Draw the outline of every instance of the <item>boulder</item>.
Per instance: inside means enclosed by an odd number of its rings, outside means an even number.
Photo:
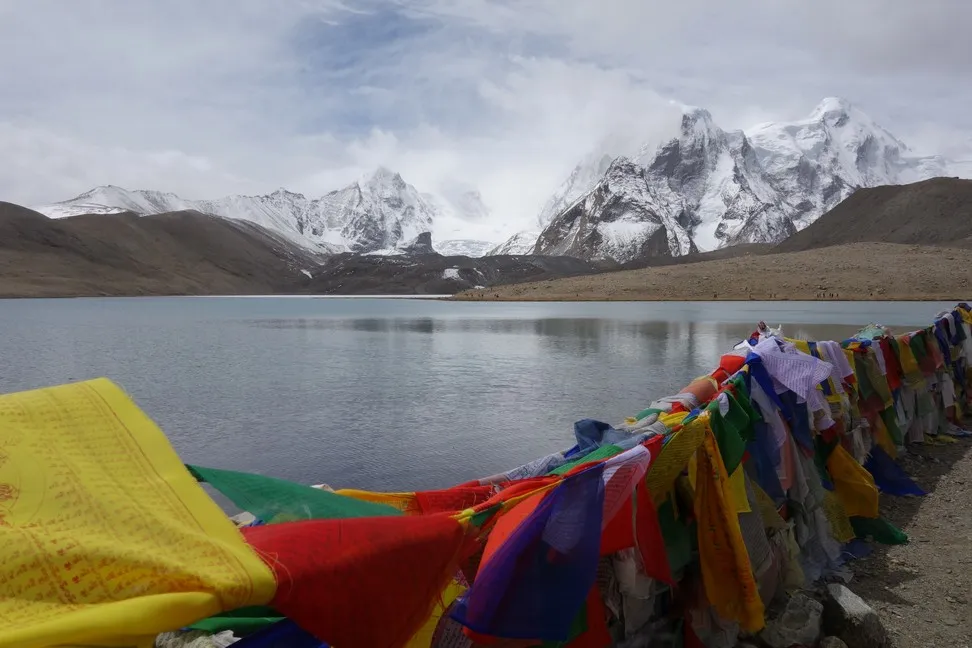
[[[771,648],[789,648],[795,644],[811,646],[815,645],[821,633],[821,619],[823,611],[823,607],[821,603],[803,593],[797,593],[790,598],[782,614],[777,618],[768,621],[766,627],[760,634],[761,640]]]
[[[876,611],[874,610],[843,584],[828,584],[826,590],[823,623],[826,634],[839,638],[846,644],[855,648],[887,648],[888,644],[887,632]]]
[[[832,636],[828,636],[823,639],[819,644],[819,648],[848,648],[847,644],[844,641],[837,637]]]

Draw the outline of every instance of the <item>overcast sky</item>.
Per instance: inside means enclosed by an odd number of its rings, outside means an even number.
[[[722,128],[742,128],[764,120],[804,118],[825,95],[845,96],[917,151],[972,158],[972,3],[967,0],[429,0],[0,0],[0,199],[29,205],[66,199],[99,184],[172,191],[188,198],[212,198],[231,193],[263,193],[282,186],[314,196],[338,187],[379,164],[395,169],[422,191],[457,181],[478,187],[493,210],[528,220],[583,155],[612,133],[640,140],[667,133],[678,114],[674,101],[707,107]]]

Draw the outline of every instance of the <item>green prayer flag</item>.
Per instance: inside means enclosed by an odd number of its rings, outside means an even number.
[[[740,464],[745,453],[746,443],[742,433],[751,438],[751,426],[750,419],[745,410],[734,398],[728,397],[729,408],[725,416],[721,414],[718,399],[714,399],[707,407],[710,417],[709,422],[717,443],[728,474],[732,474]]]
[[[752,405],[749,391],[746,387],[744,377],[740,375],[734,378],[731,384],[735,387],[735,395],[730,391],[730,398],[734,398],[737,402],[744,410],[749,419],[750,424],[748,428],[751,435],[753,432],[753,424],[763,421],[763,417]],[[751,437],[745,440],[749,441]]]
[[[692,546],[694,534],[686,524],[676,517],[671,499],[667,498],[657,509],[658,520],[664,541],[666,554],[672,574],[677,577],[692,560],[693,547]]]
[[[647,408],[638,413],[634,418],[639,421],[653,414],[658,414],[662,413],[662,410],[655,408]]]
[[[593,463],[599,461],[612,457],[622,452],[620,447],[613,445],[604,445],[594,450],[580,458],[567,463],[549,472],[548,475],[563,475],[577,466],[589,463]]]
[[[213,634],[229,630],[239,637],[244,637],[286,618],[271,608],[262,606],[254,606],[223,612],[218,615],[206,618],[187,627],[192,630],[197,630]]]
[[[885,519],[880,517],[872,519],[854,516],[850,518],[853,529],[857,537],[864,539],[871,537],[877,542],[888,545],[899,545],[908,543],[908,536],[902,531],[893,525]]]
[[[904,446],[903,434],[898,424],[897,416],[894,407],[888,407],[880,412],[881,418],[887,429],[892,440],[896,446]]]
[[[279,522],[314,519],[334,519],[402,515],[401,511],[390,506],[364,501],[281,479],[248,473],[186,465],[197,480],[207,483],[225,496],[236,506],[252,514],[257,518],[267,524]]]
[[[857,377],[859,393],[862,399],[866,400],[877,394],[871,380],[871,376],[867,370],[866,363],[859,353],[853,353],[854,365],[854,370]]]
[[[836,438],[828,443],[820,434],[815,439],[815,447],[814,464],[821,479],[832,484],[832,480],[827,467],[827,462],[831,454],[840,441]]]
[[[922,366],[922,362],[927,359],[927,344],[925,340],[925,335],[924,331],[919,331],[909,339],[909,346],[917,361],[920,367]]]

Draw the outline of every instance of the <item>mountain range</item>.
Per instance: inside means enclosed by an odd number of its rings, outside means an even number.
[[[903,185],[887,185],[859,190],[805,228],[780,243],[743,244],[676,258],[655,259],[654,263],[632,262],[619,271],[534,282],[512,282],[486,290],[476,289],[456,296],[467,300],[559,301],[612,300],[688,301],[829,300],[929,300],[954,302],[966,300],[972,286],[972,267],[967,262],[972,245],[972,180],[941,177]]]
[[[474,288],[489,288],[509,282],[553,279],[614,269],[609,263],[594,263],[571,257],[494,255],[475,258],[459,255],[437,254],[430,232],[401,245],[399,254],[319,253],[291,241],[272,230],[243,219],[232,219],[190,210],[146,215],[129,212],[90,214],[53,219],[24,207],[0,201],[0,297],[36,297],[152,295],[357,294],[452,294]]]
[[[437,251],[449,255],[523,254],[566,255],[588,260],[630,261],[679,256],[745,243],[776,243],[795,233],[862,187],[902,184],[944,175],[972,176],[972,163],[957,163],[938,156],[914,156],[902,142],[844,99],[827,98],[803,121],[763,123],[743,131],[721,130],[706,109],[685,107],[678,132],[659,145],[645,144],[633,154],[608,150],[591,152],[578,163],[571,174],[543,206],[530,227],[514,234],[496,220],[475,188],[461,187],[442,194],[421,193],[398,174],[385,168],[316,199],[282,189],[263,196],[233,196],[212,200],[186,200],[172,193],[101,186],[65,202],[33,208],[51,217],[129,211],[143,215],[189,210],[257,223],[306,247],[328,253],[390,254],[423,232],[432,232]]]
[[[189,200],[172,193],[149,190],[129,190],[110,185],[97,187],[70,200],[33,208],[49,217],[60,218],[88,214],[106,214],[130,212],[142,215],[153,215],[187,210],[255,223],[306,247],[327,253],[354,252],[364,254],[391,250],[425,232],[434,232],[438,237],[454,235],[436,245],[442,253],[482,256],[496,243],[455,237],[489,220],[489,212],[477,191],[453,192],[450,198],[419,192],[398,174],[380,166],[375,172],[344,187],[314,199],[283,189],[261,196],[231,196],[213,200]]]
[[[821,102],[805,120],[765,123],[743,131],[724,131],[715,124],[710,113],[702,108],[685,108],[678,136],[654,148],[646,147],[630,158],[606,154],[592,155],[582,161],[542,211],[542,218],[549,218],[532,252],[539,254],[564,254],[589,259],[609,258],[621,262],[660,256],[682,256],[696,250],[706,251],[746,243],[777,243],[807,226],[860,188],[902,184],[945,175],[970,175],[972,165],[951,162],[939,156],[913,156],[902,142],[844,99],[828,98]]]

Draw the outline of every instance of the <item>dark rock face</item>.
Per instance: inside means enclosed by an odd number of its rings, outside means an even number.
[[[585,197],[552,221],[541,234],[534,251],[543,255],[563,255],[592,260],[630,261],[646,253],[656,256],[680,256],[693,250],[693,244],[678,221],[678,215],[670,216],[660,214],[650,192],[647,170],[630,160],[620,158],[613,162],[604,177]]]
[[[401,247],[404,253],[411,255],[435,255],[439,254],[434,249],[432,243],[432,237],[430,232],[423,232],[416,238]]]
[[[306,290],[315,294],[453,294],[464,290],[520,282],[596,273],[608,269],[607,265],[595,264],[571,257],[541,256],[492,256],[476,258],[457,256],[448,257],[436,254],[407,254],[391,256],[341,254],[332,256],[316,270]]]

